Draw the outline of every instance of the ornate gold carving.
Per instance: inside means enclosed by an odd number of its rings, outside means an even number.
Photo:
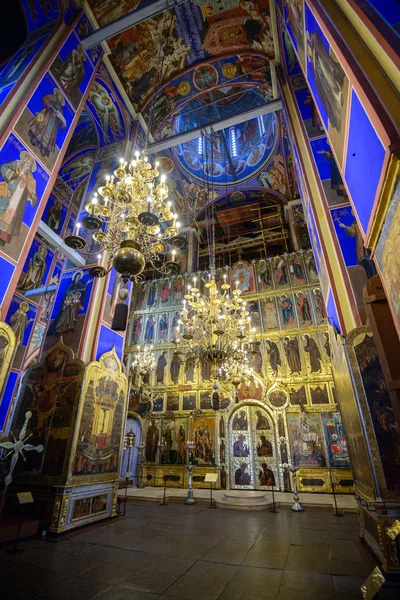
[[[62,498],[61,496],[57,496],[54,503],[53,508],[53,513],[51,523],[51,528],[53,529],[57,529],[60,511],[61,506],[62,502]]]
[[[389,538],[394,541],[396,538],[400,533],[400,520],[395,520],[390,526],[386,528],[386,533]]]
[[[0,320],[0,398],[4,384],[7,378],[9,370],[10,369],[16,348],[16,338],[13,329],[6,323]],[[0,316],[1,318],[1,311]]]
[[[64,528],[65,527],[67,518],[69,501],[70,496],[68,495],[64,496],[61,510],[59,524],[60,528]]]
[[[385,579],[381,571],[377,565],[366,581],[361,587],[361,590],[364,600],[373,600],[376,596],[376,594],[380,589],[385,582]]]

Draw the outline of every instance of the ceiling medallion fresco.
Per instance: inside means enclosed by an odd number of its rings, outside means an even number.
[[[214,147],[212,152],[210,135],[206,135],[177,146],[173,150],[174,158],[181,169],[193,179],[203,182],[213,177],[214,186],[219,187],[241,183],[255,176],[265,165],[276,151],[279,139],[279,130],[278,121],[275,113],[269,113],[261,117],[244,122],[214,134]]]

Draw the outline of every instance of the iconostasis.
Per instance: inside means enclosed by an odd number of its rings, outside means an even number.
[[[236,489],[264,489],[273,483],[279,489],[290,489],[290,482],[281,465],[289,461],[300,467],[299,480],[301,489],[309,491],[331,491],[330,469],[337,490],[350,492],[351,480],[350,463],[332,375],[328,321],[312,251],[308,250],[256,261],[236,263],[233,267],[218,270],[219,284],[225,272],[232,287],[238,281],[260,343],[260,350],[251,358],[255,376],[254,381],[238,386],[238,405],[227,392],[222,392],[221,411],[212,410],[212,377],[210,364],[206,362],[184,361],[173,343],[173,331],[179,324],[185,290],[192,282],[192,275],[146,282],[137,287],[132,303],[131,328],[126,350],[129,357],[137,345],[150,345],[155,351],[155,369],[145,381],[151,396],[140,400],[134,373],[128,410],[142,421],[145,442],[143,475],[152,485],[161,485],[164,473],[178,477],[170,485],[185,485],[186,441],[194,440],[195,485],[203,486],[206,472],[219,471],[219,486]],[[208,274],[197,273],[198,281],[200,276],[201,293]],[[162,453],[157,450],[160,440],[165,444]]]

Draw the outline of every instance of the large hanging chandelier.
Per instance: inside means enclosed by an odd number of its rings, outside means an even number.
[[[138,345],[136,349],[132,363],[132,369],[136,369],[143,379],[150,374],[155,368],[155,359],[152,347],[146,345],[142,348]]]
[[[205,293],[201,293],[198,284],[198,278],[195,274],[184,298],[180,321],[174,332],[174,341],[184,361],[206,361],[211,364],[214,391],[213,398],[213,408],[219,408],[219,383],[224,387],[234,386],[236,398],[238,386],[254,376],[250,363],[250,355],[257,352],[257,342],[253,341],[255,331],[251,323],[251,317],[239,290],[239,281],[235,281],[235,286],[232,291],[225,272],[218,289],[216,278],[215,255],[215,224],[214,205],[206,210],[207,237],[210,260],[210,271],[204,285]],[[213,175],[211,175],[211,195],[209,180],[207,180],[206,190],[208,197],[213,198]],[[211,164],[213,164],[213,135],[211,141]]]
[[[186,244],[186,238],[179,234],[180,224],[177,220],[178,216],[172,209],[172,204],[168,199],[168,189],[165,175],[161,175],[159,182],[158,163],[152,164],[145,153],[136,152],[135,158],[129,165],[124,159],[120,159],[120,165],[111,176],[107,174],[105,185],[100,187],[85,208],[87,215],[82,219],[81,226],[93,231],[92,239],[97,244],[99,254],[105,252],[112,259],[114,268],[120,273],[124,281],[133,280],[142,273],[145,267],[156,270],[165,275],[177,274],[180,270],[176,255],[177,251]],[[87,245],[85,239],[79,235],[79,223],[77,234],[65,238],[66,244],[75,249],[82,250]],[[93,276],[103,277],[108,271],[99,265],[93,269]]]

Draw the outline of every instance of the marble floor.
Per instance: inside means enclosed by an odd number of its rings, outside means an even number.
[[[282,506],[277,513],[222,510],[208,510],[205,502],[186,507],[182,502],[172,502],[164,507],[154,503],[132,500],[127,503],[126,516],[70,534],[56,542],[39,539],[29,539],[21,543],[23,554],[11,555],[6,553],[7,546],[0,547],[0,599],[5,600],[90,600],[94,598],[101,600],[259,600],[346,600],[361,598],[360,586],[376,564],[357,536],[357,515],[349,512],[340,518],[334,517],[330,508],[308,508],[301,514]]]

